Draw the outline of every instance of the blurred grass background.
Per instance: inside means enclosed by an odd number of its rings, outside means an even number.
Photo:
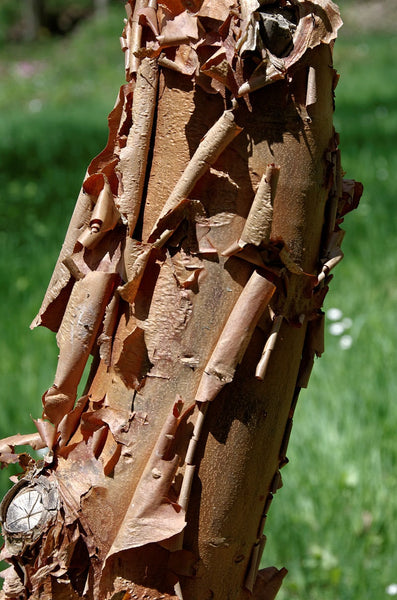
[[[337,89],[335,124],[340,134],[345,176],[363,181],[366,190],[359,209],[346,217],[345,259],[337,268],[325,305],[326,312],[335,307],[342,312],[327,319],[326,354],[316,363],[308,390],[301,392],[288,454],[291,462],[283,471],[284,486],[273,503],[267,525],[268,540],[262,566],[285,566],[290,570],[279,596],[280,600],[382,600],[397,592],[390,584],[397,583],[397,443],[397,379],[395,373],[397,273],[395,197],[397,190],[397,71],[395,56],[397,25],[388,15],[395,2],[340,2],[347,22],[335,47],[335,64],[342,77]],[[118,41],[124,15],[122,1],[112,0],[106,19],[87,18],[66,36],[50,36],[45,29],[34,43],[9,40],[0,25],[0,306],[1,323],[0,346],[1,405],[0,437],[34,430],[31,418],[41,415],[41,394],[51,385],[57,362],[55,335],[41,327],[32,333],[27,329],[39,307],[61,245],[87,165],[107,142],[107,115],[124,80],[124,64]],[[0,472],[0,494],[8,488],[11,469]],[[384,10],[383,16],[373,12],[374,4]],[[353,16],[358,8],[360,23]]]

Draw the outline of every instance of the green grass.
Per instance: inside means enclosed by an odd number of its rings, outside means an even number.
[[[359,209],[346,217],[345,259],[336,270],[325,308],[338,307],[351,321],[352,348],[341,351],[338,337],[327,334],[325,357],[317,361],[308,390],[302,392],[295,418],[289,453],[290,463],[283,471],[284,485],[272,505],[266,531],[268,541],[262,565],[285,566],[290,570],[279,598],[283,600],[381,600],[387,598],[385,587],[396,581],[397,537],[395,526],[397,519],[397,446],[395,442],[397,381],[394,372],[396,339],[397,259],[394,245],[396,222],[394,205],[397,189],[397,109],[397,68],[392,59],[397,36],[377,34],[362,36],[345,31],[336,45],[335,63],[342,76],[337,91],[336,129],[340,131],[344,168],[348,177],[363,181],[366,190]],[[57,351],[54,334],[41,328],[29,333],[28,326],[39,307],[56,260],[87,164],[104,146],[107,135],[106,118],[124,78],[123,61],[117,39],[122,27],[123,8],[114,8],[107,23],[89,22],[62,41],[46,40],[34,45],[0,49],[0,235],[1,327],[0,344],[1,406],[0,437],[34,430],[31,418],[41,415],[41,395],[51,384],[56,365]],[[10,472],[1,472],[0,493],[4,493]],[[26,75],[26,62],[33,67],[33,75]]]

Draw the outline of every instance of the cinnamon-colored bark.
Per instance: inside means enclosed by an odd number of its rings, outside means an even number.
[[[54,274],[33,326],[44,325],[58,332],[59,362],[53,385],[43,396],[43,416],[37,421],[38,435],[8,437],[0,447],[2,462],[20,462],[27,471],[1,504],[5,542],[2,557],[13,565],[6,571],[3,597],[112,599],[267,600],[275,598],[287,570],[270,567],[258,572],[265,542],[264,527],[271,502],[280,485],[299,388],[307,386],[314,358],[323,352],[322,302],[328,289],[329,271],[341,260],[342,217],[359,203],[360,184],[342,181],[337,135],[332,126],[333,98],[337,77],[332,65],[332,45],[341,23],[337,7],[329,0],[249,1],[222,0],[198,2],[129,0],[122,46],[125,52],[127,81],[109,118],[109,139],[106,148],[89,166]],[[21,442],[50,448],[42,464],[34,464],[14,450]],[[83,397],[76,399],[77,388],[90,353],[94,357]]]

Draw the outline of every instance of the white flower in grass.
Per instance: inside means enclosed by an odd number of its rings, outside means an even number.
[[[341,349],[345,350],[351,347],[353,342],[353,338],[349,335],[343,335],[347,329],[351,328],[352,324],[352,319],[347,317],[343,318],[343,314],[341,310],[337,308],[332,308],[327,311],[327,316],[332,323],[329,326],[329,331],[331,335],[336,336],[342,336],[339,341],[339,345]]]
[[[340,338],[339,343],[339,345],[342,350],[346,350],[350,348],[351,348],[352,344],[353,344],[353,340],[352,336],[348,335],[344,335]]]
[[[396,583],[392,583],[386,587],[386,592],[388,595],[395,596],[397,595],[397,585]]]
[[[342,323],[345,329],[350,329],[353,323],[351,318],[345,317],[342,321]]]
[[[331,334],[331,335],[338,336],[343,334],[345,330],[345,328],[342,322],[335,322],[330,325],[329,330]]]
[[[334,321],[339,321],[341,318],[342,320],[343,315],[342,311],[338,308],[330,308],[327,312],[326,314],[329,320]]]

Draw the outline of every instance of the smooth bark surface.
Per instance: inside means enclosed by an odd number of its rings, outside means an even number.
[[[139,0],[127,3],[127,21],[123,35],[127,80],[109,117],[109,139],[106,148],[90,163],[56,268],[34,325],[44,325],[57,332],[59,362],[53,385],[43,396],[43,415],[37,422],[38,434],[6,438],[0,448],[2,462],[20,462],[27,471],[2,502],[2,521],[6,541],[2,556],[12,564],[5,574],[3,597],[112,599],[269,600],[275,597],[287,570],[270,567],[258,572],[265,542],[264,527],[271,501],[280,486],[295,406],[301,388],[307,385],[314,358],[323,352],[323,304],[333,266],[341,259],[342,217],[358,204],[362,186],[342,179],[338,140],[332,124],[334,90],[338,79],[332,64],[332,45],[341,22],[337,8],[330,0],[261,2],[206,1],[197,4],[168,0],[159,6]],[[14,450],[22,442],[51,449],[41,465]],[[91,353],[93,357],[84,395],[77,399],[77,387]]]

